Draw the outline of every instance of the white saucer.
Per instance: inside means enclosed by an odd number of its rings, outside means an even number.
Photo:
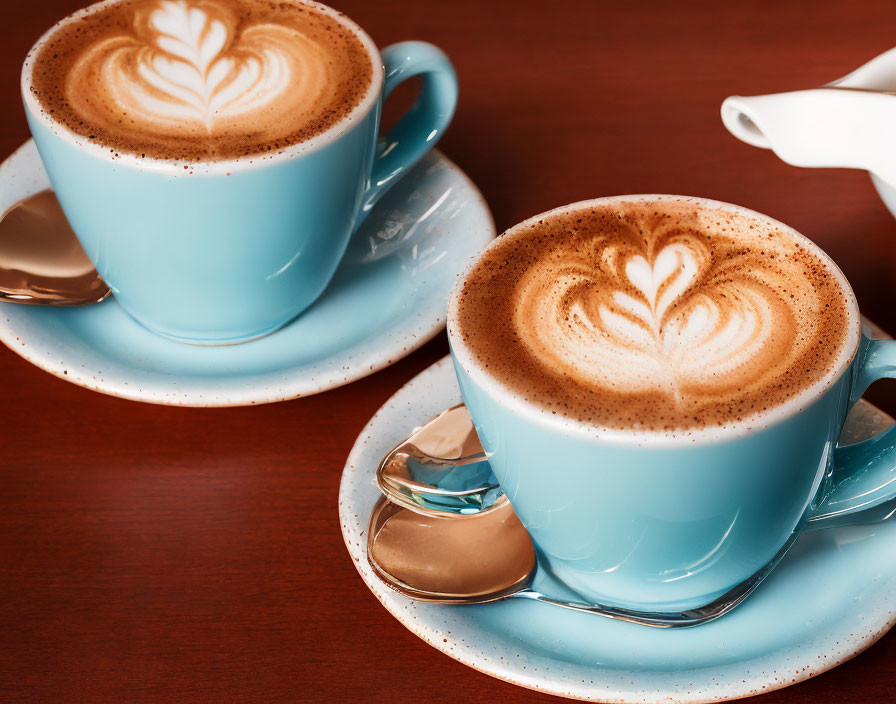
[[[67,381],[104,393],[140,401],[181,406],[228,406],[273,402],[321,392],[364,377],[404,357],[431,339],[444,327],[448,296],[458,274],[495,233],[492,215],[476,187],[458,167],[440,153],[433,152],[382,199],[354,237],[331,285],[315,304],[292,323],[267,337],[234,346],[204,347],[177,343],[149,332],[126,314],[114,300],[79,308],[59,308],[0,303],[0,341],[37,366]],[[50,187],[33,141],[28,141],[0,166],[0,213],[21,198]]]
[[[452,606],[417,603],[391,590],[374,575],[366,559],[366,531],[369,514],[380,494],[373,480],[378,461],[412,430],[461,400],[450,359],[445,358],[413,379],[378,411],[358,438],[345,467],[340,488],[339,512],[344,539],[362,579],[386,608],[411,631],[437,649],[475,669],[525,687],[567,697],[606,702],[702,702],[728,700],[770,691],[812,677],[856,655],[886,633],[896,620],[896,508],[891,502],[868,516],[865,525],[831,528],[802,536],[774,572],[743,605],[715,622],[689,629],[658,630],[567,610],[520,598],[474,606]],[[845,434],[852,440],[867,437],[893,422],[890,417],[864,401],[855,408]],[[551,594],[550,580],[540,576],[536,589]]]

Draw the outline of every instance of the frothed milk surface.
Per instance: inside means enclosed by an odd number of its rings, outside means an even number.
[[[685,200],[624,201],[551,215],[502,238],[476,264],[459,291],[452,335],[459,336],[486,373],[521,396],[554,413],[615,429],[670,431],[732,425],[774,408],[818,382],[835,367],[851,337],[849,306],[843,286],[829,263],[801,238],[748,214],[706,209]]]
[[[79,135],[115,151],[173,160],[213,160],[268,153],[309,139],[337,124],[361,102],[372,82],[373,68],[370,55],[357,35],[327,13],[295,0],[127,0],[117,3],[97,5],[52,30],[49,38],[26,62],[32,69],[31,89],[45,113]]]

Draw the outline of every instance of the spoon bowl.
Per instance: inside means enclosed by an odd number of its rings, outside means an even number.
[[[68,223],[52,190],[44,190],[15,203],[0,216],[0,300],[15,303],[35,305],[76,306],[100,302],[110,294],[110,289],[97,272]]]
[[[467,516],[422,514],[390,502],[383,497],[377,503],[372,514],[368,531],[368,554],[370,564],[380,578],[399,592],[418,600],[449,604],[483,603],[503,598],[528,587],[534,577],[537,567],[535,552],[528,534],[507,502],[494,511]]]
[[[423,514],[437,517],[447,513],[470,515],[495,510],[507,502],[488,462],[466,407],[462,404],[447,410],[414,432],[385,456],[377,468],[376,481],[381,491],[392,502]]]

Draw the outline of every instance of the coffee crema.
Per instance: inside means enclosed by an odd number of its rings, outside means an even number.
[[[358,36],[326,12],[295,0],[127,0],[93,6],[57,27],[29,60],[32,72],[31,89],[45,113],[79,135],[113,150],[160,159],[185,160],[218,160],[272,152],[308,140],[335,125],[360,104],[372,83],[373,67],[369,53]]]
[[[699,206],[685,199],[651,201],[619,201],[555,213],[515,229],[492,246],[470,271],[457,295],[452,336],[458,336],[487,373],[520,396],[551,412],[613,429],[672,431],[731,425],[775,408],[821,380],[835,367],[851,332],[847,295],[830,265],[795,235],[749,215]]]

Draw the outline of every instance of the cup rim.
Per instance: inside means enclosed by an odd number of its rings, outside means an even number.
[[[384,68],[379,49],[367,33],[348,16],[316,0],[287,0],[290,4],[310,7],[332,18],[354,34],[361,42],[370,57],[373,75],[366,92],[356,106],[340,120],[326,130],[306,140],[269,153],[252,154],[224,160],[197,160],[142,157],[134,152],[116,150],[115,163],[150,171],[157,171],[172,175],[225,174],[253,170],[295,158],[318,150],[336,141],[364,119],[379,100],[384,82]],[[109,159],[109,147],[86,139],[49,115],[31,91],[34,59],[47,41],[61,28],[112,5],[120,4],[126,0],[102,0],[74,12],[59,20],[43,33],[27,53],[21,72],[20,87],[26,111],[56,135],[89,154],[102,159]]]
[[[810,239],[793,228],[771,217],[742,206],[701,197],[660,194],[632,194],[587,199],[555,208],[533,216],[508,229],[474,256],[458,279],[450,295],[447,316],[447,329],[451,352],[455,361],[488,395],[542,426],[567,433],[617,444],[677,447],[712,444],[755,435],[783,422],[811,406],[836,384],[851,365],[859,349],[862,333],[862,323],[855,295],[846,277],[829,255]],[[540,220],[574,210],[616,203],[655,201],[690,202],[705,210],[719,210],[759,220],[789,233],[816,255],[832,272],[845,294],[848,318],[847,338],[832,369],[813,384],[791,398],[767,411],[757,413],[735,423],[672,431],[610,428],[556,414],[523,397],[481,368],[458,332],[457,313],[461,291],[474,267],[507,236],[511,237]]]

